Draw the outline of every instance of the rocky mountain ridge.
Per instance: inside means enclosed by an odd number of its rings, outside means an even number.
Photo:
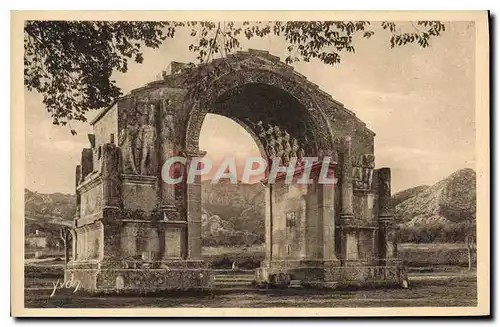
[[[460,223],[470,221],[474,221],[476,217],[476,173],[471,169],[468,168],[457,171],[431,186],[419,186],[397,193],[392,196],[392,201],[395,217],[398,222],[409,226],[427,224],[445,224]]]

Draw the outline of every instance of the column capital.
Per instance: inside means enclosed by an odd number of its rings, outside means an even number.
[[[394,216],[392,214],[388,213],[389,214],[382,214],[377,217],[377,221],[380,223],[393,223],[394,221]]]
[[[191,159],[189,158],[200,157],[204,157],[207,153],[206,151],[196,150],[181,150],[181,154],[185,157]]]
[[[353,225],[354,217],[355,219],[354,214],[350,213],[341,213],[340,218],[340,226],[342,227],[347,226],[351,226]]]

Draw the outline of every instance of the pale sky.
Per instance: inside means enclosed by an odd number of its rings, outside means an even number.
[[[431,47],[422,49],[415,45],[390,50],[388,33],[382,32],[355,44],[356,54],[344,53],[340,64],[332,67],[315,61],[294,64],[295,69],[354,112],[375,134],[375,154],[377,167],[392,167],[392,192],[423,184],[432,184],[459,169],[468,167],[475,169],[475,117],[474,24],[466,22],[445,22],[447,32],[431,42]],[[42,103],[40,95],[25,91],[26,118],[26,187],[31,190],[47,193],[57,192],[74,193],[75,166],[79,163],[81,150],[88,145],[87,134],[92,132],[90,124],[72,123],[79,135],[72,137],[68,127],[54,126]],[[195,56],[187,50],[192,39],[184,37],[188,32],[180,32],[174,40],[168,39],[160,49],[145,49],[143,65],[130,63],[127,74],[116,73],[113,77],[125,93],[155,79],[158,74],[167,67],[170,61],[195,62]],[[220,116],[208,115],[203,125],[199,146],[215,159],[231,155],[241,158],[259,155],[256,145],[250,135],[234,121]],[[243,51],[249,48],[266,50],[284,59],[286,46],[280,37],[266,37],[250,41],[242,40]],[[87,117],[92,118],[98,112],[92,112]]]

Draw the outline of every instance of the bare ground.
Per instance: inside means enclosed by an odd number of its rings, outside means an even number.
[[[335,291],[300,289],[294,289],[227,292],[214,292],[199,294],[163,294],[159,296],[138,297],[126,296],[93,296],[74,293],[70,290],[57,290],[54,296],[50,297],[52,290],[25,290],[25,306],[32,308],[136,308],[189,307],[229,307],[252,308],[287,307],[419,307],[476,306],[477,302],[476,277],[465,277],[446,279],[429,279],[410,281],[409,289],[371,289],[367,290]]]

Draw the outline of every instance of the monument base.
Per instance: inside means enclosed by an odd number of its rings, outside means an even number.
[[[405,287],[408,283],[408,277],[406,267],[402,265],[380,266],[364,266],[360,265],[344,266],[340,266],[339,261],[327,261],[322,264],[318,261],[316,266],[307,264],[297,265],[288,265],[272,262],[271,264],[264,262],[261,267],[256,270],[256,278],[258,282],[274,284],[275,283],[285,283],[291,280],[299,280],[303,286],[326,288],[337,288],[353,286],[360,287],[378,285],[390,287]]]
[[[212,276],[212,270],[206,268],[202,261],[196,260],[176,260],[170,261],[166,260],[148,263],[128,261],[121,262],[121,267],[112,263],[88,262],[70,262],[65,273],[65,279],[79,283],[79,289],[95,293],[110,293],[114,292],[131,293],[143,293],[164,291],[171,290],[199,290],[211,288]]]

